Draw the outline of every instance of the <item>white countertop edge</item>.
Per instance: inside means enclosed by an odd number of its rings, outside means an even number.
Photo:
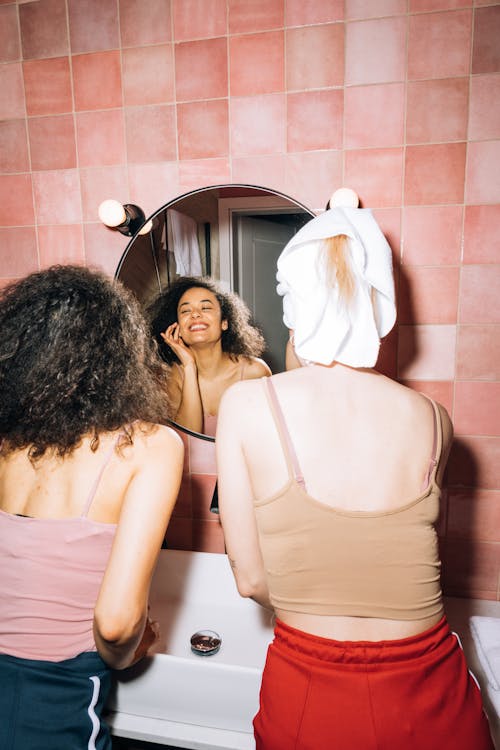
[[[114,712],[106,715],[105,719],[111,729],[113,735],[142,741],[172,745],[178,748],[189,748],[189,750],[254,750],[255,746],[253,735],[247,733],[180,723],[128,714]]]

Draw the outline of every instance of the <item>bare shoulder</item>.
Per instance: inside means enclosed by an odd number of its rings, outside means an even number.
[[[138,454],[141,454],[141,459],[146,457],[148,461],[157,461],[161,455],[164,459],[166,455],[171,455],[174,460],[179,457],[182,459],[184,452],[184,446],[181,438],[176,431],[166,425],[146,423],[140,423],[134,433],[133,440],[134,445]]]
[[[254,357],[249,357],[245,362],[244,379],[253,379],[268,376],[272,374],[270,369],[264,360]]]
[[[241,421],[243,416],[247,413],[252,411],[256,406],[262,402],[264,393],[262,382],[262,378],[255,377],[238,381],[230,386],[223,394],[219,407],[218,414],[218,424],[225,415],[231,415]]]

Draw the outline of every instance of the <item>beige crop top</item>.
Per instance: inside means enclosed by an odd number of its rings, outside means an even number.
[[[270,498],[254,503],[261,548],[268,580],[271,604],[278,609],[318,615],[357,616],[404,620],[417,620],[443,614],[437,534],[434,527],[439,511],[440,489],[436,483],[437,459],[441,455],[442,435],[440,416],[436,404],[432,402],[434,413],[434,446],[425,489],[419,497],[397,509],[383,512],[347,511],[334,508],[316,500],[307,493],[295,452],[271,379],[263,380],[288,467],[289,480],[281,490]]]

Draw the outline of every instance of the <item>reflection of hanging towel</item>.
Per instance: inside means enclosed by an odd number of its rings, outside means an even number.
[[[202,276],[202,271],[199,246],[197,232],[197,224],[192,218],[181,213],[173,209],[167,209],[167,225],[168,247],[169,251],[173,252],[176,262],[176,273],[181,276]]]

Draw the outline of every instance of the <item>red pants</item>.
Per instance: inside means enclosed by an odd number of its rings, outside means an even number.
[[[416,636],[394,641],[364,642],[339,642],[304,633],[277,620],[274,640],[269,647],[260,694],[260,709],[254,720],[256,750],[494,750],[478,687],[468,671],[462,649],[443,618],[436,626]]]

